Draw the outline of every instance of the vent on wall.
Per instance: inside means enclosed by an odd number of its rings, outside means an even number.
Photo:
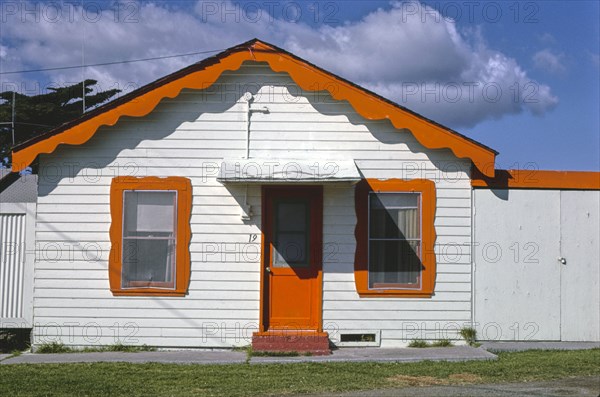
[[[341,334],[340,338],[340,342],[375,342],[376,340],[376,335],[373,333],[368,333],[364,334]]]
[[[360,346],[364,347],[371,346],[380,346],[380,332],[371,330],[367,331],[354,331],[346,330],[346,332],[340,332],[339,339],[335,341],[337,346]]]

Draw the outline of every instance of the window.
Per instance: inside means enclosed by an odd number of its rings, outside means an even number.
[[[420,193],[400,193],[386,192],[380,193],[370,192],[369,197],[369,275],[369,288],[407,288],[416,289],[420,288],[421,270],[420,251],[421,243],[419,207],[420,199]]]
[[[111,186],[111,253],[109,263],[109,277],[111,289],[114,295],[185,295],[189,283],[190,271],[189,248],[190,235],[191,185],[188,179],[180,177],[159,178],[155,177],[118,177],[113,179]]]
[[[356,236],[357,244],[355,263],[355,278],[357,290],[361,296],[387,296],[426,297],[432,295],[435,279],[435,255],[433,250],[435,239],[434,219],[435,213],[435,184],[428,180],[384,180],[362,180],[356,187],[355,198],[357,218]]]
[[[289,199],[285,200],[278,200],[273,203],[274,213],[274,254],[273,267],[310,267],[310,259],[308,254],[310,251],[310,235],[309,231],[310,227],[310,209],[308,200],[298,199]]]

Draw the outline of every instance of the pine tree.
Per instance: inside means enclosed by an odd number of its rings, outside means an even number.
[[[117,89],[112,89],[92,94],[97,81],[88,79],[83,82],[61,88],[49,88],[47,93],[31,96],[15,93],[15,144],[21,143],[82,115],[83,102],[82,83],[85,87],[85,102],[86,110],[97,106],[105,102],[121,91]],[[0,124],[0,166],[10,166],[10,156],[12,148],[12,134],[10,122],[12,117],[13,91],[0,92],[0,121],[4,124]]]

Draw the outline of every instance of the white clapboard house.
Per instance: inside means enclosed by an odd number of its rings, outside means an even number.
[[[252,344],[255,349],[327,352],[330,346],[406,346],[412,339],[458,339],[461,328],[474,327],[482,340],[599,341],[599,243],[600,172],[496,171],[494,150],[274,46],[254,39],[167,76],[14,148],[13,171],[38,163],[39,175],[33,270],[23,282],[33,287],[32,312],[23,324],[33,328],[33,346],[54,342],[77,346],[122,344],[178,348],[225,348]]]

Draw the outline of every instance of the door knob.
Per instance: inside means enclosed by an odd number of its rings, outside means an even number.
[[[566,258],[562,257],[559,257],[558,260],[561,264],[565,265],[567,263]]]
[[[270,267],[266,267],[265,269],[267,273],[270,273],[271,271]]]

